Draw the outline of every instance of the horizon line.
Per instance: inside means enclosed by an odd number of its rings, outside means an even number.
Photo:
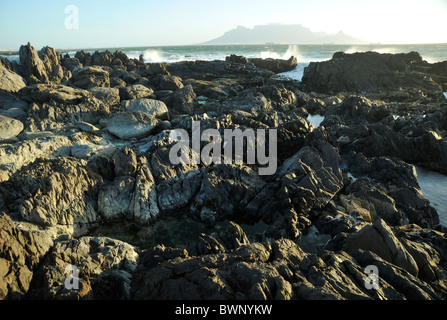
[[[155,45],[133,46],[112,46],[90,47],[81,47],[65,48],[51,47],[58,51],[75,50],[86,50],[109,49],[132,49],[139,48],[174,47],[184,47],[201,46],[210,47],[233,46],[258,46],[281,45],[313,46],[370,46],[374,45],[385,46],[397,46],[420,45],[447,45],[447,42],[419,43],[383,43],[377,42],[375,43],[353,43],[349,44],[327,43],[304,43],[300,44],[296,43],[240,43],[218,44],[205,44],[201,43],[195,44],[182,44],[174,45],[176,44],[166,45]],[[5,55],[15,55],[19,54],[19,49],[0,49],[0,54]],[[49,45],[45,45],[47,46],[52,47]]]

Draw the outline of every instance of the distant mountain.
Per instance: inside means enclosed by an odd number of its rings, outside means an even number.
[[[347,35],[341,31],[336,34],[328,34],[324,32],[315,32],[301,25],[284,25],[275,24],[271,25],[262,25],[256,26],[252,29],[241,26],[227,32],[220,37],[204,43],[204,45],[217,45],[240,44],[268,44],[272,43],[277,44],[362,44],[366,42]]]

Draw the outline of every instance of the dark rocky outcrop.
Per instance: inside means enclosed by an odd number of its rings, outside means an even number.
[[[339,52],[334,54],[333,58],[328,61],[312,63],[304,70],[303,82],[309,90],[324,93],[353,92],[351,93],[374,92],[379,92],[397,90],[401,88],[410,88],[420,90],[429,95],[433,96],[440,95],[443,88],[428,75],[415,70],[420,70],[420,66],[426,65],[419,54],[415,52],[404,54],[381,54],[373,52],[347,54]]]
[[[249,61],[259,68],[264,69],[271,71],[275,73],[282,73],[294,70],[297,66],[298,64],[298,60],[297,58],[292,56],[292,57],[287,60],[267,58],[267,59],[252,58],[248,59]]]

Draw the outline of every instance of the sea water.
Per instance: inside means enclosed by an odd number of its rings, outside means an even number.
[[[317,128],[320,126],[323,121],[324,121],[325,117],[320,115],[309,115],[307,119],[310,122]]]
[[[436,209],[440,217],[440,221],[443,226],[447,227],[447,176],[436,172],[432,171],[416,166],[419,184],[423,193],[426,198],[430,200],[431,206]]]

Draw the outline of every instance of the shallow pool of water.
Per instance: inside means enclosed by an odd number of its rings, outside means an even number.
[[[442,225],[447,227],[447,176],[439,173],[435,172],[416,166],[418,177],[420,187],[426,198],[430,200],[431,206],[436,209],[440,217],[440,221]]]
[[[320,115],[309,115],[307,119],[310,122],[317,128],[320,126],[323,121],[324,121],[325,117]]]

